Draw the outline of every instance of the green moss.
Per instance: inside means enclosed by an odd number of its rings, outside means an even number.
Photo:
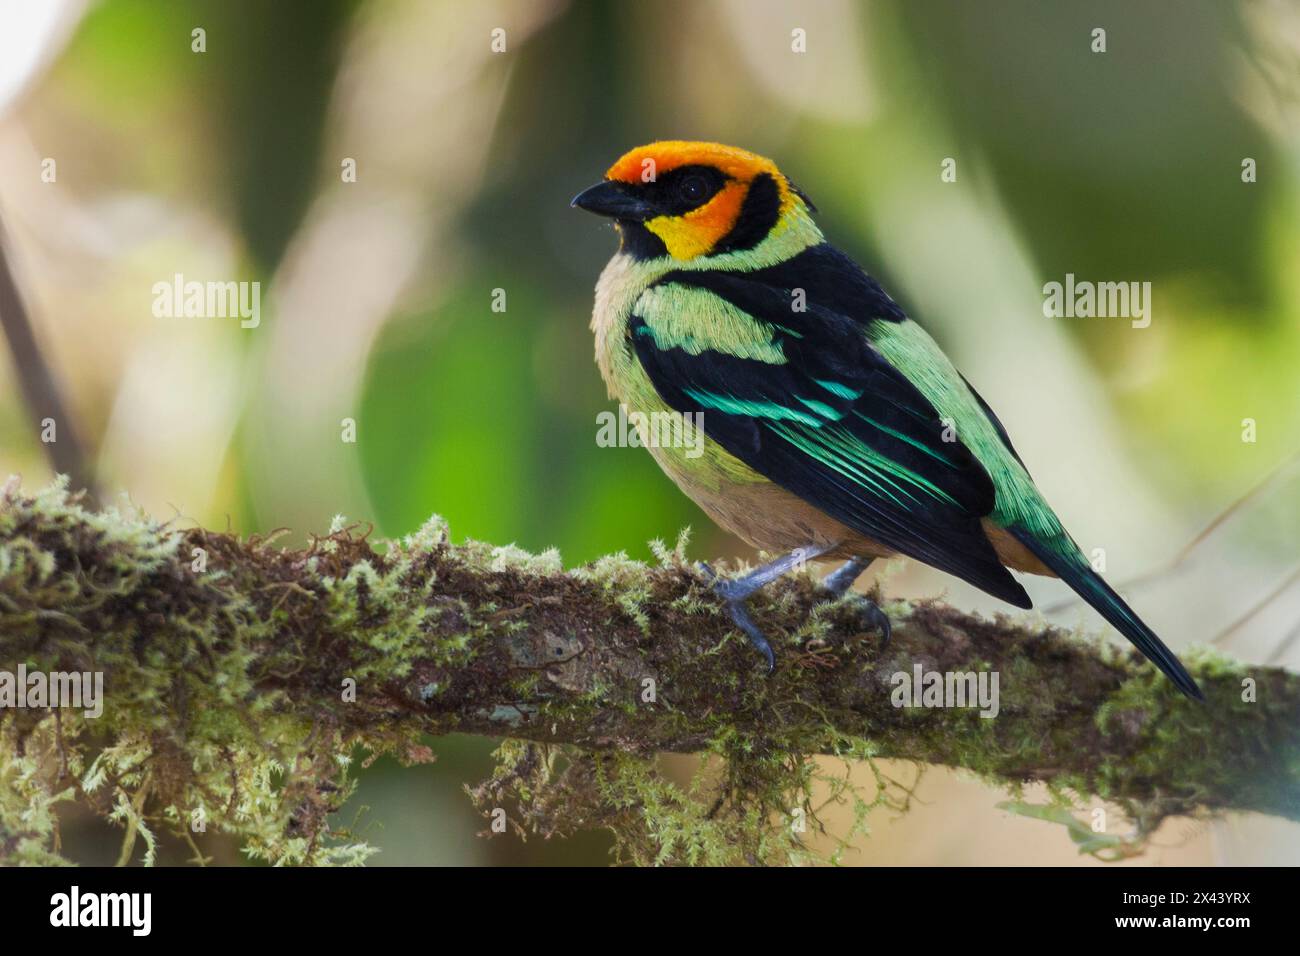
[[[233,834],[251,858],[282,864],[355,864],[374,851],[330,821],[353,792],[352,755],[390,753],[408,762],[430,759],[423,735],[459,730],[536,738],[502,743],[494,776],[470,792],[485,813],[507,805],[517,834],[561,834],[599,826],[616,834],[616,859],[645,864],[840,863],[880,807],[905,810],[912,790],[884,777],[877,760],[902,757],[960,767],[1013,792],[1019,811],[1063,824],[1072,837],[1080,794],[1115,801],[1135,823],[1132,839],[1087,842],[1087,851],[1132,853],[1160,820],[1206,803],[1287,809],[1296,803],[1295,678],[1201,652],[1188,660],[1212,699],[1203,709],[1187,704],[1154,670],[1093,642],[1046,639],[1043,629],[975,619],[925,602],[889,604],[896,631],[911,635],[913,659],[856,632],[854,598],[813,607],[813,580],[802,574],[764,593],[756,605],[786,664],[770,679],[756,673],[751,652],[686,556],[686,534],[671,548],[653,542],[658,568],[613,555],[565,573],[558,554],[451,541],[437,517],[409,536],[378,550],[341,517],[305,551],[276,549],[273,538],[241,539],[163,524],[133,512],[89,513],[59,485],[29,497],[10,484],[0,500],[0,642],[4,661],[40,670],[92,670],[110,674],[109,704],[98,721],[67,711],[0,711],[0,863],[60,863],[57,806],[75,800],[122,829],[124,860],[151,862],[163,832],[191,841],[197,829]],[[999,669],[1007,720],[983,721],[974,712],[863,711],[881,696],[880,675],[943,656],[960,669]],[[1227,732],[1290,756],[1291,770],[1246,774],[1202,741]],[[666,772],[648,740],[700,755],[699,769],[686,783]],[[1032,777],[1050,782],[1049,810],[1025,809],[1016,781]],[[1260,682],[1258,703],[1243,703],[1239,683],[1253,672]],[[1102,704],[1094,711],[1061,706],[1081,694]],[[825,829],[833,806],[847,822],[838,834]],[[855,785],[850,771],[864,766],[873,786]],[[641,698],[647,679],[657,688],[653,701]]]
[[[0,514],[0,580],[6,665],[44,671],[99,671],[110,675],[103,715],[91,721],[76,711],[6,711],[0,718],[0,844],[5,862],[54,862],[60,857],[55,804],[78,799],[124,829],[123,860],[153,861],[157,827],[167,827],[183,838],[210,828],[239,835],[248,855],[278,863],[345,863],[363,860],[369,850],[332,838],[323,820],[351,791],[341,759],[351,744],[338,728],[311,725],[264,683],[299,667],[294,643],[265,643],[293,633],[275,602],[299,597],[290,582],[248,598],[239,591],[239,564],[222,565],[238,547],[248,548],[272,568],[281,558],[255,540],[239,547],[231,539],[165,526],[136,513],[86,511],[60,483],[30,499],[9,487]],[[354,673],[365,676],[379,659],[402,665],[402,658],[423,622],[413,596],[397,586],[398,564],[382,575],[365,562],[357,562],[340,578],[321,574],[318,591],[306,596],[365,645]],[[318,543],[321,568],[349,537],[342,531]],[[192,548],[207,549],[207,571],[193,571]],[[187,575],[210,585],[193,588]]]

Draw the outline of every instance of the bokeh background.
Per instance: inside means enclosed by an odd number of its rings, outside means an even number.
[[[66,397],[69,418],[102,501],[129,500],[154,514],[252,533],[288,526],[299,540],[341,513],[399,537],[440,512],[456,536],[560,550],[571,565],[617,550],[648,557],[647,541],[692,526],[695,557],[753,556],[701,516],[640,450],[596,447],[596,414],[611,407],[594,366],[588,322],[594,280],[616,243],[609,226],[567,205],[625,149],[659,138],[730,141],[770,156],[816,201],[827,237],[852,253],[936,336],[999,413],[1038,481],[1085,549],[1105,548],[1108,574],[1173,646],[1208,641],[1249,661],[1300,664],[1300,32],[1300,7],[1288,2],[1089,3],[634,2],[126,0],[0,0],[0,222],[40,349]],[[436,740],[437,764],[403,771],[382,760],[367,771],[345,822],[382,849],[379,864],[605,863],[609,842],[602,833],[548,843],[486,838],[461,789],[489,772],[491,740]],[[877,813],[849,864],[1085,864],[1061,827],[997,810],[1005,795],[949,771],[928,770],[908,814]],[[1246,816],[1212,824],[1170,823],[1136,864],[1300,861],[1300,827]],[[262,322],[154,317],[151,287],[179,272],[188,279],[262,282]],[[1153,320],[1044,318],[1042,285],[1069,274],[1094,281],[1151,281]],[[54,474],[15,361],[0,357],[0,470],[38,488]],[[991,612],[997,603],[943,575],[904,562],[883,569],[890,594],[937,595]],[[96,822],[70,817],[64,843],[84,862],[113,862],[118,836]],[[1053,621],[1100,627],[1055,581],[1026,584]],[[212,838],[204,848],[235,864],[238,851]],[[341,441],[341,419],[357,421],[357,442]],[[1092,52],[1096,27],[1106,30],[1106,52]],[[947,158],[957,161],[955,183],[939,176]],[[1244,159],[1255,160],[1256,182],[1242,182]],[[193,29],[205,30],[206,52],[193,52]],[[492,311],[494,289],[505,289],[506,311]]]

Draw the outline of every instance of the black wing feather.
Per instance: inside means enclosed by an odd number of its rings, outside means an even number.
[[[803,272],[788,262],[779,274],[677,271],[659,281],[706,289],[771,327],[788,361],[774,364],[718,351],[659,347],[644,320],[634,315],[628,327],[632,346],[660,396],[672,409],[703,413],[705,434],[752,468],[855,530],[893,549],[962,578],[1012,604],[1031,606],[1023,589],[999,562],[979,521],[994,508],[994,486],[982,466],[960,441],[947,441],[937,411],[909,380],[870,345],[863,327],[866,313],[845,314],[825,302],[843,303],[820,286],[844,266],[832,257],[810,257],[811,268]],[[873,455],[899,467],[908,477],[890,480],[872,470]],[[804,289],[807,311],[792,311],[791,295],[794,288]],[[808,452],[810,447],[832,449],[826,460]],[[833,450],[851,448],[844,458]]]

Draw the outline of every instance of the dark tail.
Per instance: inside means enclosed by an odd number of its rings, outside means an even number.
[[[1090,605],[1128,639],[1172,681],[1187,696],[1197,700],[1205,700],[1200,688],[1171,650],[1140,619],[1117,593],[1098,575],[1078,553],[1061,554],[1023,530],[1012,527],[1009,531]]]

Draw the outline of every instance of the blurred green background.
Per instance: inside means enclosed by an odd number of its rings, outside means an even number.
[[[1300,595],[1295,577],[1300,506],[1300,340],[1300,8],[1293,3],[779,2],[607,3],[345,0],[300,4],[227,0],[0,0],[0,201],[9,257],[106,501],[122,493],[152,513],[250,533],[290,526],[300,540],[341,513],[399,537],[439,512],[456,536],[560,550],[571,565],[620,549],[646,558],[646,542],[692,525],[695,557],[753,556],[703,518],[640,450],[596,447],[596,414],[609,408],[587,330],[594,280],[617,242],[608,226],[567,206],[624,150],[658,138],[710,138],[768,154],[816,201],[826,236],[855,256],[936,336],[999,413],[1036,478],[1086,549],[1104,548],[1112,581],[1157,571],[1129,593],[1170,644],[1212,641],[1246,659],[1296,664]],[[437,764],[404,771],[382,761],[366,772],[348,824],[384,850],[377,863],[601,863],[609,843],[600,833],[552,844],[486,838],[460,789],[489,772],[491,740],[436,740]],[[851,863],[1078,862],[1060,829],[997,812],[999,793],[933,770],[912,813],[884,820]],[[1165,834],[1140,863],[1295,861],[1298,828],[1270,820],[1237,820]],[[262,282],[262,322],[255,330],[226,319],[155,318],[151,288],[179,272],[188,279]],[[1093,281],[1151,281],[1152,325],[1137,330],[1124,318],[1044,318],[1042,285],[1069,274]],[[52,473],[12,362],[0,361],[0,470],[38,488]],[[936,594],[992,611],[997,603],[940,574],[902,563],[884,570],[892,593]],[[1176,567],[1165,566],[1214,516],[1270,474],[1275,479]],[[112,862],[117,843],[106,827],[70,819],[86,862]],[[1026,585],[1061,622],[1100,628],[1051,581]],[[237,862],[235,848],[209,841],[221,862]],[[342,419],[356,420],[356,443],[341,441]],[[943,160],[955,159],[956,181],[941,180]],[[1254,159],[1257,181],[1242,182],[1244,159]]]

